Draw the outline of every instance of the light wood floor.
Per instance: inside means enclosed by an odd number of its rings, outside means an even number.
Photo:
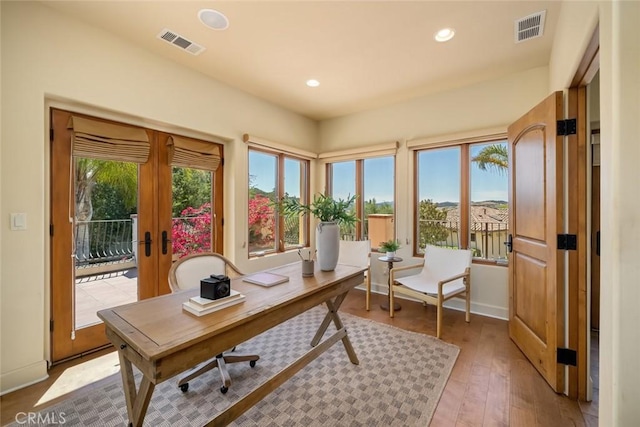
[[[443,340],[455,344],[462,349],[436,410],[431,426],[538,426],[542,427],[597,426],[597,400],[592,403],[576,402],[553,392],[533,367],[508,337],[508,326],[506,321],[473,315],[469,325],[464,320],[464,313],[447,309],[444,315]],[[0,402],[0,421],[3,426],[14,421],[17,413],[46,411],[46,407],[64,399],[80,395],[111,382],[120,382],[120,374],[114,374],[90,384],[74,390],[39,407],[37,403],[48,389],[71,367],[105,355],[110,351],[102,351],[97,353],[52,367],[49,379],[1,397]],[[373,295],[371,312],[364,311],[364,292],[354,289],[342,305],[342,311],[412,331],[435,335],[435,308],[412,302],[401,300],[402,309],[392,320],[378,305],[387,296]]]

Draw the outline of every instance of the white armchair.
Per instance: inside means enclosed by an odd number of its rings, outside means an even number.
[[[368,312],[370,309],[371,280],[370,267],[370,262],[371,244],[370,240],[356,241],[340,240],[338,264],[342,264],[368,268],[365,273],[366,299],[365,307]]]
[[[426,245],[424,259],[421,264],[403,266],[390,269],[390,283],[392,284],[390,292],[390,317],[394,317],[394,296],[397,292],[420,300],[425,303],[437,306],[437,339],[441,336],[443,302],[454,297],[464,297],[466,301],[466,322],[470,322],[470,301],[471,285],[470,270],[473,253],[469,250],[449,249]],[[398,272],[417,268],[421,270],[416,274],[403,277],[397,277]]]

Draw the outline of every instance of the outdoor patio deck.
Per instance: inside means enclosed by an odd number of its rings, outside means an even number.
[[[132,268],[127,270],[84,277],[76,279],[76,329],[101,322],[97,316],[97,311],[110,307],[121,305],[137,301],[137,268]]]

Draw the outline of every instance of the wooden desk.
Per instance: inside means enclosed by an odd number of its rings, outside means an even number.
[[[324,272],[317,268],[313,277],[301,277],[301,266],[298,262],[269,270],[289,277],[290,281],[268,288],[243,282],[241,278],[232,280],[231,287],[247,296],[244,302],[201,317],[194,316],[182,310],[182,303],[200,292],[197,288],[99,311],[98,316],[104,321],[107,336],[118,350],[129,421],[131,426],[142,426],[155,385],[210,359],[214,356],[320,304],[326,304],[328,312],[311,343],[312,348],[308,352],[214,418],[208,425],[227,425],[341,339],[351,363],[359,363],[341,320],[337,312],[348,291],[364,281],[364,269],[352,266],[338,265],[334,271]],[[330,337],[319,343],[332,320],[338,330]],[[136,391],[132,363],[142,372],[143,377]]]

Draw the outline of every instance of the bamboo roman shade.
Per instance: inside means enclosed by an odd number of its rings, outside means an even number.
[[[84,157],[104,160],[125,161],[139,163],[146,163],[149,157],[150,147],[147,132],[142,128],[109,123],[75,116],[71,116],[67,128],[72,130],[72,154],[76,157]]]
[[[397,153],[399,142],[394,142],[368,146],[365,148],[358,148],[322,153],[318,156],[321,161],[325,163],[331,163],[352,160],[388,156],[395,156]]]
[[[277,154],[281,154],[280,153],[307,160],[312,160],[318,158],[317,154],[309,151],[283,144],[271,141],[258,137],[247,134],[243,134],[243,141],[250,147]]]
[[[220,148],[217,144],[209,142],[171,135],[166,143],[169,148],[169,163],[173,166],[208,170],[215,172],[219,166],[221,161]]]

